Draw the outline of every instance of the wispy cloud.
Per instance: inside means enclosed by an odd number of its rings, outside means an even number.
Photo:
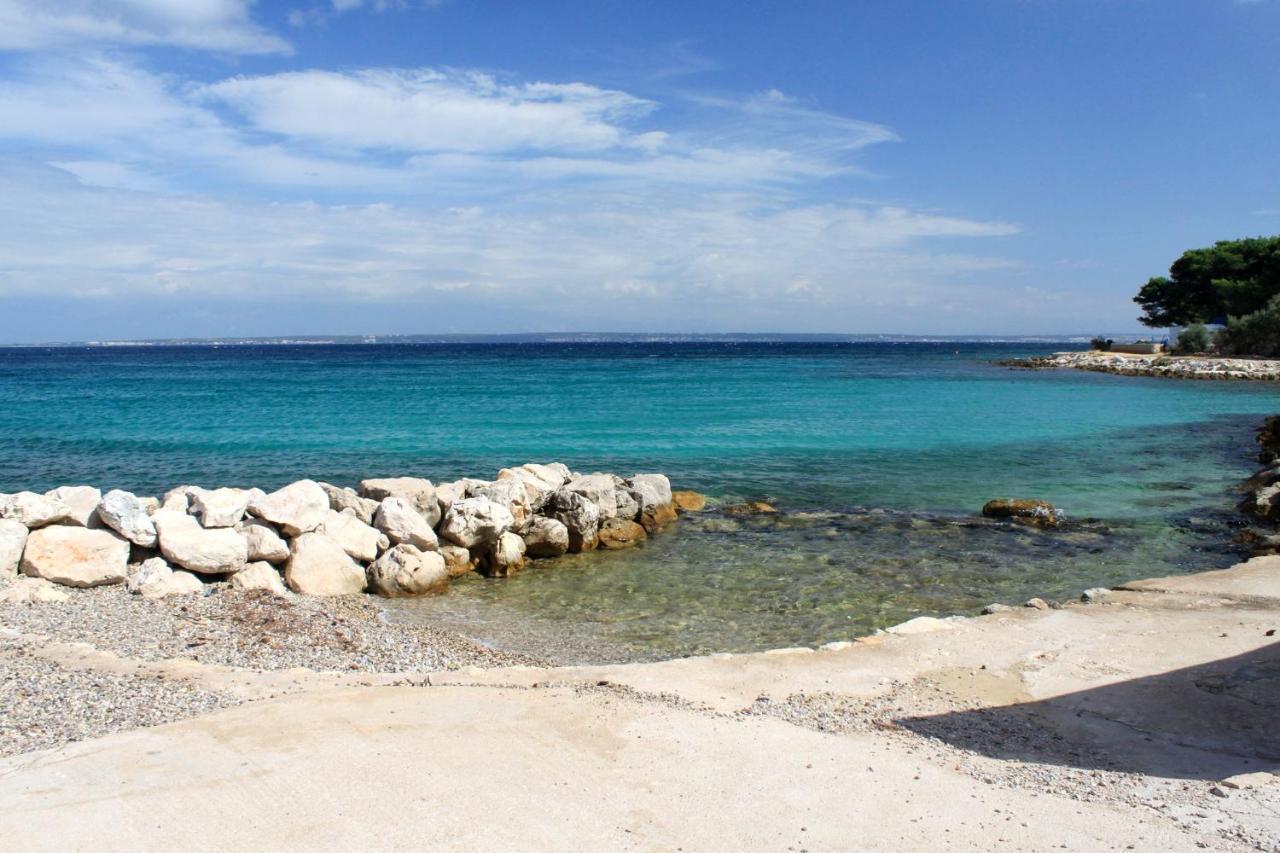
[[[0,50],[34,51],[85,44],[142,46],[163,45],[239,54],[289,53],[292,49],[287,42],[256,25],[249,16],[255,0],[200,0],[196,2],[158,2],[154,0],[0,0]]]

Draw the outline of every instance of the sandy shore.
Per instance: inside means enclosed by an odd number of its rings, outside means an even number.
[[[455,636],[384,625],[362,601],[300,600],[271,617],[250,594],[147,602],[104,588],[80,604],[23,604],[1,609],[5,747],[16,754],[0,762],[1,831],[10,850],[119,849],[224,849],[261,848],[646,849],[1280,849],[1280,640],[1280,557],[1264,557],[1225,571],[1139,582],[1061,610],[1020,608],[972,619],[915,622],[902,631],[838,647],[600,667],[528,667]]]

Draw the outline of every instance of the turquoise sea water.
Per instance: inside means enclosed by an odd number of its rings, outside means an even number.
[[[1041,353],[1063,347],[989,344],[611,344],[0,349],[0,491],[85,482],[155,494],[179,483],[276,486],[306,476],[348,485],[368,476],[414,474],[438,480],[493,474],[501,465],[560,459],[578,470],[663,471],[677,484],[723,500],[768,499],[784,511],[777,517],[690,516],[640,550],[543,563],[506,582],[467,579],[442,598],[393,605],[393,618],[431,619],[499,644],[525,645],[565,659],[640,657],[808,644],[846,637],[921,614],[968,612],[992,600],[1018,601],[1032,594],[1069,595],[1089,586],[1231,562],[1232,485],[1250,472],[1253,428],[1280,405],[1276,385],[1155,380],[1073,372],[1018,372],[991,365],[993,359]],[[982,502],[997,496],[1043,497],[1064,508],[1074,522],[1054,534],[974,521]]]

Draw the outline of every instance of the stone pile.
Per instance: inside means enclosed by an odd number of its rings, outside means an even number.
[[[1146,355],[1124,354],[1099,351],[1058,352],[1050,356],[1006,360],[999,363],[1007,366],[1034,369],[1065,368],[1133,376],[1153,376],[1196,379],[1280,381],[1280,360],[1195,356]]]
[[[594,550],[632,547],[676,520],[678,512],[704,507],[706,498],[691,492],[673,492],[667,476],[641,473],[626,479],[608,473],[577,474],[561,463],[531,463],[501,470],[495,480],[466,479],[438,485],[418,477],[367,479],[356,490],[303,479],[268,494],[260,489],[176,487],[160,499],[84,486],[64,486],[41,495],[31,492],[0,495],[0,574],[9,578],[20,572],[27,577],[7,592],[9,600],[56,600],[54,585],[87,587],[127,582],[129,590],[148,598],[201,591],[207,583],[225,581],[238,588],[328,596],[370,591],[385,596],[423,595],[445,591],[450,579],[472,572],[504,577],[519,571],[529,561]]]

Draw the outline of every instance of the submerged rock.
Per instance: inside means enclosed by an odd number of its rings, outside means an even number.
[[[761,501],[749,501],[741,503],[725,506],[723,511],[727,514],[734,515],[752,515],[775,514],[779,512],[776,507],[767,502]]]
[[[1058,509],[1046,501],[1030,499],[994,499],[983,505],[982,514],[986,518],[1006,519],[1041,527],[1058,527],[1063,514]]]
[[[615,550],[633,547],[646,539],[647,535],[644,527],[636,522],[621,518],[606,519],[600,525],[598,537],[600,549]]]
[[[126,578],[129,553],[129,542],[110,531],[58,525],[40,528],[31,532],[27,539],[21,563],[22,572],[29,576],[42,578],[66,586],[89,587],[123,582]]]
[[[707,505],[707,499],[705,495],[694,491],[683,490],[671,492],[673,501],[678,510],[685,512],[699,512],[704,510]]]
[[[330,508],[328,494],[313,480],[301,480],[261,497],[254,498],[248,505],[248,512],[271,523],[290,536],[296,536],[315,530],[324,519]]]
[[[413,596],[444,592],[448,586],[449,576],[444,557],[436,551],[423,552],[411,545],[399,544],[387,551],[369,566],[367,572],[369,590],[385,597]]]
[[[285,582],[292,591],[302,594],[324,596],[333,596],[359,593],[365,589],[367,581],[364,569],[351,559],[337,542],[320,533],[307,532],[292,541],[291,554],[285,569]]]

